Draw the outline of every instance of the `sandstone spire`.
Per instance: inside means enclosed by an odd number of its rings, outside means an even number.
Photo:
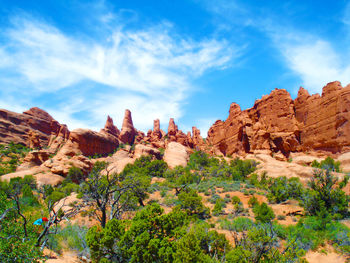
[[[121,132],[119,136],[119,138],[123,143],[127,143],[131,145],[134,143],[136,131],[133,125],[132,118],[130,110],[126,109],[128,110],[125,110],[125,114],[124,118]]]

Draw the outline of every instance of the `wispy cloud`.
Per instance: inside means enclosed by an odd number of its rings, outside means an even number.
[[[319,39],[308,41],[302,41],[298,43],[285,41],[277,43],[277,45],[285,59],[288,67],[301,78],[303,85],[309,90],[314,93],[320,93],[324,85],[329,82],[337,80],[341,81],[346,86],[350,81],[350,63],[344,63],[342,57],[344,54],[335,50],[329,42]]]
[[[175,33],[168,21],[146,29],[135,30],[125,29],[121,24],[102,39],[91,39],[86,36],[79,38],[68,34],[53,26],[43,22],[27,17],[25,18],[14,17],[12,27],[4,29],[2,37],[7,40],[0,47],[0,70],[9,80],[13,76],[20,76],[22,85],[6,86],[2,92],[6,92],[15,96],[26,94],[28,101],[38,96],[47,96],[52,103],[48,110],[53,116],[63,108],[65,112],[59,115],[72,129],[81,125],[91,126],[96,129],[102,126],[108,113],[115,117],[117,123],[121,123],[125,108],[131,108],[136,128],[145,129],[152,126],[152,120],[159,117],[163,122],[167,122],[169,117],[181,118],[183,112],[180,107],[186,99],[186,93],[193,89],[192,84],[195,78],[199,77],[208,70],[226,68],[237,55],[235,48],[224,40],[206,39],[198,42]],[[102,26],[113,18],[113,14],[107,13],[102,19]],[[78,114],[83,111],[89,114],[84,118]],[[55,96],[60,93],[60,101],[55,101]],[[0,101],[0,107],[8,107]],[[85,82],[89,83],[88,87],[83,87]]]

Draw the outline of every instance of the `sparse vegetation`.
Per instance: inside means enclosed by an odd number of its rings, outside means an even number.
[[[94,168],[87,176],[80,169],[72,167],[64,181],[58,186],[42,185],[38,190],[33,177],[16,178],[7,183],[0,181],[0,262],[26,261],[37,262],[44,259],[41,248],[45,246],[59,253],[65,249],[74,250],[91,258],[93,262],[294,262],[303,262],[302,258],[306,251],[319,248],[323,245],[330,244],[340,253],[350,255],[350,230],[338,220],[348,217],[348,206],[349,198],[342,190],[348,182],[347,176],[341,182],[330,172],[337,169],[337,164],[327,159],[315,171],[314,178],[304,187],[299,179],[283,177],[271,178],[265,173],[259,175],[255,173],[256,163],[252,161],[235,159],[228,163],[222,158],[212,157],[200,151],[191,154],[188,166],[169,169],[165,162],[160,160],[153,160],[151,156],[143,156],[128,166],[119,174],[109,172],[106,163],[96,162]],[[32,224],[36,218],[52,215],[52,204],[56,203],[74,192],[78,193],[78,197],[84,201],[85,208],[80,215],[89,220],[94,217],[99,223],[89,229],[77,224],[67,224],[59,226],[54,223],[66,218],[70,215],[60,209],[55,212],[46,234],[42,235],[42,230]],[[292,199],[299,200],[301,213],[292,214],[273,212],[272,206]],[[217,229],[230,232],[228,236],[233,238],[230,243],[223,234],[218,234]],[[285,224],[290,219],[296,221],[295,225],[283,226],[277,223]],[[73,203],[70,208],[77,211],[80,207],[77,203]],[[267,199],[270,203],[261,202]],[[20,208],[16,208],[17,201]]]

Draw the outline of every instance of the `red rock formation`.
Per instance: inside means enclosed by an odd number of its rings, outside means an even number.
[[[328,151],[333,153],[345,151],[350,149],[350,86],[343,88],[339,82],[330,82],[323,88],[322,97],[317,94],[311,96],[301,87],[294,102],[295,106],[296,119],[302,124],[302,131],[300,135],[300,140],[303,150],[319,150]]]
[[[200,130],[198,128],[194,127],[192,127],[192,135],[193,147],[195,147],[201,149],[205,144],[203,139],[200,133]]]
[[[106,123],[104,129],[103,129],[99,132],[103,133],[107,133],[112,135],[116,137],[118,137],[120,133],[119,129],[113,124],[113,119],[108,115]]]
[[[171,136],[175,136],[178,130],[173,118],[170,118],[168,128],[168,134],[169,138]]]
[[[50,121],[54,120],[52,116],[45,111],[37,107],[34,107],[22,113],[41,119],[46,120],[49,122],[52,122]]]
[[[0,143],[7,143],[11,142],[20,143],[29,146],[29,142],[28,137],[29,131],[35,131],[39,135],[39,139],[42,146],[47,146],[52,133],[58,133],[60,126],[60,124],[52,118],[49,114],[42,110],[38,108],[33,108],[21,114],[13,112],[6,110],[0,109]]]
[[[103,155],[108,154],[114,151],[118,147],[119,143],[118,139],[113,136],[109,134],[103,134],[95,132],[90,130],[84,129],[77,129],[70,132],[68,140],[58,154],[69,156],[72,156],[82,154],[86,156],[91,156],[97,154]]]
[[[306,89],[300,88],[297,98],[293,101],[287,91],[276,89],[261,99],[256,101],[253,108],[248,109],[242,112],[239,106],[235,103],[231,104],[229,115],[226,121],[216,121],[213,126],[209,129],[207,138],[208,144],[213,146],[213,152],[220,152],[225,155],[235,153],[242,153],[262,151],[273,152],[279,152],[286,156],[291,152],[307,150],[320,150],[334,153],[345,151],[350,149],[350,86],[342,88],[339,82],[334,82],[326,85],[323,89],[322,96],[316,95],[310,96]]]
[[[154,120],[154,124],[152,134],[151,132],[152,141],[156,141],[162,138],[162,134],[160,128],[160,123],[159,119],[155,119],[157,120]]]
[[[120,132],[119,138],[123,143],[127,143],[130,145],[132,145],[133,144],[135,139],[136,131],[133,125],[131,114],[130,110],[127,109],[125,112],[121,133]]]
[[[69,138],[70,131],[69,131],[67,126],[64,124],[62,125],[61,125],[59,130],[58,133],[59,134],[54,133],[52,134],[49,142],[49,146],[51,150],[56,151],[61,147],[64,145],[64,144]]]
[[[28,142],[29,148],[34,149],[41,149],[40,139],[39,138],[39,134],[36,132],[32,130],[31,129],[28,133]]]

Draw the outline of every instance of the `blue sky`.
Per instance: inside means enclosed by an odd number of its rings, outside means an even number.
[[[218,119],[227,119],[230,102],[238,102],[243,110],[253,106],[255,100],[277,88],[287,89],[295,99],[299,86],[303,86],[311,93],[320,92],[325,84],[338,79],[344,86],[350,83],[350,3],[346,1],[287,1],[273,0],[265,1],[203,0],[149,1],[133,0],[125,1],[31,0],[0,0],[0,107],[19,112],[35,106],[45,109],[55,118],[72,129],[80,127],[100,130],[109,114],[120,129],[125,108],[131,109],[136,128],[146,131],[153,126],[153,119],[159,118],[163,129],[167,128],[169,118],[173,116],[180,129],[187,131],[194,125],[200,128],[204,137],[208,128]]]

